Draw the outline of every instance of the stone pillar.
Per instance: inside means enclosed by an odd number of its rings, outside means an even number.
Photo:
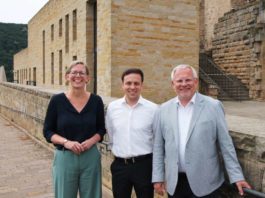
[[[4,66],[0,66],[0,82],[6,82],[7,81],[5,71]]]

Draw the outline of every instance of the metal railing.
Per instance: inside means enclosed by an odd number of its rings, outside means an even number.
[[[253,189],[243,188],[244,193],[249,194],[247,195],[251,195],[255,197],[261,198],[265,198],[265,193],[260,192]]]
[[[244,194],[247,195],[251,196],[252,197],[261,198],[265,198],[265,193],[261,192],[258,191],[253,189],[243,188]],[[224,185],[235,191],[238,191],[236,186],[235,184],[231,184],[226,181],[224,184],[226,184]]]
[[[209,78],[216,83],[221,90],[232,99],[239,100],[249,99],[248,92],[247,88],[244,86],[242,82],[235,77],[226,74],[219,66],[214,63],[212,59],[205,54],[201,53],[200,56],[200,77],[207,75],[207,78]]]
[[[208,88],[206,88],[210,85],[214,85],[213,86],[218,88],[218,94],[220,98],[220,95],[223,99],[225,97],[230,99],[230,98],[222,88],[208,75],[207,74],[202,68],[199,68],[199,70],[200,82],[202,86],[201,85],[200,90],[204,93],[207,93]],[[206,89],[206,92],[205,91]]]

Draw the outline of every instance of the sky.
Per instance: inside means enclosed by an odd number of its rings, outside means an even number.
[[[47,0],[0,0],[0,22],[5,23],[20,23],[27,24],[32,17],[49,1]]]

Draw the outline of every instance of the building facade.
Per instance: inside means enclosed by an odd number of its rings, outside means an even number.
[[[28,47],[14,55],[14,79],[23,84],[35,84],[41,87],[65,89],[66,87],[64,76],[65,71],[71,61],[76,59],[84,61],[89,67],[91,79],[88,90],[104,96],[118,97],[122,96],[120,75],[126,69],[132,67],[141,68],[145,74],[145,86],[143,92],[144,96],[156,102],[163,102],[174,95],[170,82],[170,72],[175,65],[186,63],[198,68],[199,50],[199,1],[189,0],[111,0],[107,1],[103,0],[50,0],[28,23]]]

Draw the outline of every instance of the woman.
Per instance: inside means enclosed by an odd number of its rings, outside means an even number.
[[[106,132],[104,118],[104,108],[102,99],[98,96],[86,91],[86,85],[89,81],[89,73],[88,69],[84,63],[80,61],[74,61],[67,70],[65,76],[66,80],[69,84],[69,90],[64,93],[57,94],[52,97],[48,106],[47,113],[45,119],[43,133],[47,141],[54,144],[56,149],[53,165],[53,181],[56,198],[76,198],[79,190],[80,198],[101,198],[101,157],[96,145],[97,142],[101,141]]]

